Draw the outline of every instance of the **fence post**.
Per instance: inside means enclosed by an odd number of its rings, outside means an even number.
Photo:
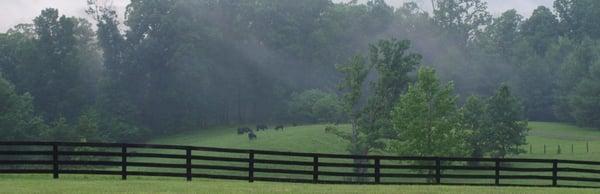
[[[574,152],[574,144],[572,144],[571,147],[572,155]]]
[[[58,145],[57,143],[53,143],[53,176],[54,179],[58,179],[59,177],[58,157]]]
[[[544,154],[546,154],[546,145],[544,143]]]
[[[315,155],[313,158],[313,182],[316,183],[318,182],[319,170],[319,162],[318,155]]]
[[[438,157],[436,157],[435,160],[436,176],[435,174],[436,183],[439,184],[441,183],[441,159]]]
[[[250,150],[249,155],[249,163],[248,180],[249,182],[253,182],[254,180],[254,151],[252,150]]]
[[[558,178],[557,174],[558,172],[558,162],[557,160],[553,160],[552,177],[552,186],[557,186],[557,182]]]
[[[589,141],[586,141],[586,152],[589,153]]]
[[[500,160],[499,158],[495,158],[495,185],[499,185],[500,183]]]
[[[375,183],[380,183],[380,159],[378,156],[377,158],[375,158],[374,164],[375,166],[374,165],[375,170],[374,168],[375,178]]]
[[[529,148],[529,153],[532,154],[533,152],[532,148],[532,144],[528,144],[530,145]]]
[[[121,176],[122,180],[126,180],[127,178],[127,146],[124,144],[122,144],[121,149]]]
[[[191,181],[192,179],[192,153],[191,155],[192,151],[191,148],[187,148],[186,151],[186,179],[187,181]]]

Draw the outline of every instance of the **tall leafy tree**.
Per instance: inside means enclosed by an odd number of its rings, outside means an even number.
[[[393,133],[391,119],[391,112],[393,105],[398,99],[410,80],[408,73],[412,71],[420,64],[421,56],[408,51],[410,45],[409,41],[392,40],[382,40],[371,46],[368,61],[359,56],[355,57],[348,64],[337,67],[345,76],[339,87],[346,92],[344,95],[345,106],[352,124],[352,132],[349,134],[339,133],[340,136],[350,141],[348,150],[351,154],[362,155],[366,155],[372,151],[384,149],[385,145],[383,139]],[[371,81],[367,80],[367,76],[371,73],[375,74],[378,77]],[[364,173],[366,168],[357,168],[356,171]],[[361,160],[355,160],[356,163],[364,163],[367,161]]]
[[[573,92],[569,97],[569,103],[571,106],[573,111],[571,113],[577,124],[596,128],[600,128],[600,64],[597,60],[589,69],[589,75],[583,78],[577,85]]]
[[[487,10],[487,3],[480,0],[434,0],[433,18],[436,23],[448,32],[455,36],[458,44],[463,46],[463,48],[480,32],[482,27],[488,24],[491,20],[491,16]]]
[[[508,86],[502,85],[497,91],[495,95],[491,96],[488,100],[486,109],[489,122],[488,129],[483,133],[486,151],[493,157],[504,157],[509,154],[520,154],[523,150],[519,146],[527,143],[525,138],[528,132],[527,121],[523,113],[523,109],[518,99],[512,95]]]
[[[522,22],[523,16],[519,15],[516,10],[512,9],[502,13],[500,17],[492,19],[492,22],[479,37],[479,41],[484,41],[482,47],[488,49],[492,52],[496,52],[504,58],[509,58],[514,55],[513,50],[514,45],[519,41],[519,28]]]
[[[594,39],[600,38],[600,24],[594,20],[600,16],[600,2],[592,0],[554,0],[554,7],[560,19],[561,32],[574,39],[581,40],[586,37],[590,37]]]
[[[466,140],[471,150],[470,157],[483,157],[486,151],[485,146],[485,136],[489,121],[487,115],[487,106],[486,101],[480,97],[476,96],[470,96],[466,102],[460,110],[461,118],[461,127],[469,132]]]
[[[556,94],[556,103],[554,106],[555,113],[558,119],[565,121],[576,121],[572,113],[576,110],[571,106],[569,96],[572,95],[575,89],[582,79],[588,77],[590,72],[590,67],[595,63],[600,60],[600,55],[598,55],[599,48],[597,45],[597,41],[588,40],[576,45],[567,47],[572,48],[558,68]]]
[[[521,41],[527,41],[538,55],[544,55],[546,51],[553,42],[559,37],[560,33],[558,24],[559,22],[557,18],[551,10],[544,6],[540,6],[533,11],[532,16],[525,20],[521,26],[521,34],[526,38]]]
[[[45,9],[34,19],[33,36],[29,37],[28,32],[21,33],[27,38],[31,38],[33,49],[21,50],[21,52],[34,52],[29,54],[23,53],[16,58],[27,56],[32,58],[15,60],[13,64],[17,71],[7,71],[8,77],[14,81],[19,91],[28,91],[34,96],[34,104],[47,119],[54,120],[64,116],[68,119],[74,119],[84,109],[92,105],[96,93],[95,86],[100,69],[98,53],[94,45],[93,32],[89,23],[84,20],[65,16],[60,16],[57,9]]]
[[[426,68],[421,68],[418,72],[418,80],[413,84],[409,85],[407,92],[400,96],[398,103],[394,107],[392,120],[394,124],[394,129],[398,134],[396,138],[392,139],[392,143],[390,149],[401,155],[430,156],[458,156],[467,154],[466,131],[460,125],[460,115],[456,103],[457,97],[453,92],[453,83],[443,85],[436,77],[434,69]]]
[[[555,93],[556,83],[555,78],[557,78],[559,59],[552,57],[559,53],[551,53],[553,48],[558,43],[560,35],[557,19],[550,9],[540,6],[534,10],[532,16],[523,22],[520,27],[520,33],[519,42],[513,46],[514,54],[505,57],[511,59],[511,63],[514,68],[513,73],[517,75],[511,78],[512,84],[516,94],[521,97],[528,118],[536,120],[551,120],[555,119],[552,109],[555,103]]]
[[[338,65],[337,68],[344,76],[339,86],[340,89],[345,91],[343,98],[344,111],[346,111],[349,116],[352,129],[352,134],[338,134],[342,137],[350,141],[350,143],[347,149],[351,154],[364,154],[370,149],[364,140],[364,138],[360,138],[359,127],[359,120],[362,114],[362,106],[364,106],[363,89],[369,70],[364,58],[358,55],[349,60],[349,62],[343,65]]]

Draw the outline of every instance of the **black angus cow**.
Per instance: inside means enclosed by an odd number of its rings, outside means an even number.
[[[257,125],[256,126],[256,131],[264,130],[268,129],[268,126],[263,124],[259,124]]]
[[[238,135],[242,135],[242,134],[251,132],[250,128],[246,127],[241,127],[237,129],[237,133]]]
[[[256,134],[252,131],[248,132],[248,137],[250,141],[251,141],[257,138]]]
[[[273,129],[278,130],[283,130],[284,128],[284,126],[282,125],[278,125]]]

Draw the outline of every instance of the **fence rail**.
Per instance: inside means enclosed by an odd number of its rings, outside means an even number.
[[[195,178],[230,179],[236,180],[317,183],[401,184],[456,184],[503,185],[558,186],[575,186],[594,187],[600,187],[600,161],[592,161],[511,158],[421,157],[391,156],[370,155],[356,155],[290,152],[173,145],[113,143],[40,142],[0,142],[0,174],[52,174],[56,180],[62,174],[120,175],[124,181],[129,176],[151,176],[180,177],[190,181]],[[152,162],[148,158],[159,159],[168,159],[170,162]],[[239,173],[211,173],[210,170],[234,172]],[[507,182],[523,180],[522,184],[512,184]],[[140,170],[134,168],[149,168],[162,170]],[[472,165],[473,162],[491,164],[487,165]],[[218,154],[194,154],[199,152],[209,152]],[[144,149],[144,152],[130,151],[133,149]],[[84,168],[69,168],[73,166],[84,166]],[[264,173],[264,176],[256,176],[256,173]],[[526,182],[538,180],[537,184]],[[490,183],[479,183],[488,179]],[[162,169],[176,169],[173,171],[166,171]],[[273,157],[289,157],[283,159]],[[522,165],[507,165],[517,163]],[[421,182],[414,180],[426,180]]]

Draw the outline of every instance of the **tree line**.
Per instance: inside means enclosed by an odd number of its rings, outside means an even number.
[[[338,70],[344,75],[339,87],[343,94],[342,102],[344,110],[349,116],[352,129],[349,133],[334,126],[328,126],[325,131],[333,133],[349,142],[347,151],[355,155],[368,155],[372,153],[395,153],[405,156],[428,156],[447,157],[466,156],[478,158],[485,157],[493,157],[500,158],[525,152],[520,146],[526,144],[526,137],[528,130],[524,109],[518,97],[514,96],[506,84],[501,84],[491,96],[483,97],[471,95],[462,106],[458,102],[459,97],[455,92],[454,82],[442,83],[434,69],[423,65],[421,55],[410,51],[411,45],[407,40],[390,39],[381,41],[370,46],[370,51],[367,56],[357,55],[344,64],[338,65]],[[354,159],[355,164],[369,164],[367,159]],[[354,168],[356,173],[366,173],[367,168]],[[354,177],[359,181],[365,177]],[[435,172],[430,170],[430,174]]]
[[[488,12],[486,3],[480,0],[435,0],[432,13],[424,12],[416,3],[408,3],[394,9],[382,0],[372,0],[365,3],[335,3],[329,0],[264,0],[234,1],[194,0],[152,1],[132,0],[123,14],[92,0],[87,11],[94,21],[62,15],[55,9],[45,9],[31,23],[18,25],[0,35],[0,66],[2,73],[2,112],[0,122],[3,139],[31,139],[127,141],[142,141],[154,136],[225,124],[250,123],[351,122],[366,129],[391,129],[387,131],[367,132],[364,140],[380,146],[379,133],[399,134],[392,129],[404,109],[388,105],[415,98],[406,95],[426,95],[424,85],[442,85],[439,89],[455,107],[447,107],[446,113],[465,121],[444,124],[437,122],[436,114],[421,118],[444,127],[458,123],[482,135],[470,141],[473,145],[493,131],[486,131],[496,123],[501,123],[495,115],[496,109],[519,109],[515,100],[502,99],[492,100],[499,95],[519,97],[523,112],[519,119],[573,122],[583,126],[600,128],[600,68],[598,56],[600,27],[593,19],[600,16],[600,3],[593,0],[555,0],[553,8],[539,6],[528,19],[511,9],[495,17]],[[373,99],[362,99],[356,90],[352,95],[338,89],[339,81],[346,90],[361,83],[345,79],[350,75],[376,81],[366,87]],[[486,145],[482,153],[493,149],[499,155],[510,152],[511,147],[504,145]],[[368,63],[380,73],[346,67],[349,58],[356,65]],[[352,109],[348,102],[371,104],[364,110]],[[416,70],[425,65],[434,69],[438,80],[431,78],[430,69]],[[486,114],[471,113],[482,118],[464,118],[471,112],[482,111]],[[394,66],[397,60],[407,60],[407,66]],[[421,109],[405,103],[407,109]],[[359,112],[367,116],[356,119]],[[452,81],[452,88],[443,84]],[[379,41],[392,39],[409,41]],[[384,121],[372,118],[390,118]],[[505,108],[495,103],[505,103]]]

